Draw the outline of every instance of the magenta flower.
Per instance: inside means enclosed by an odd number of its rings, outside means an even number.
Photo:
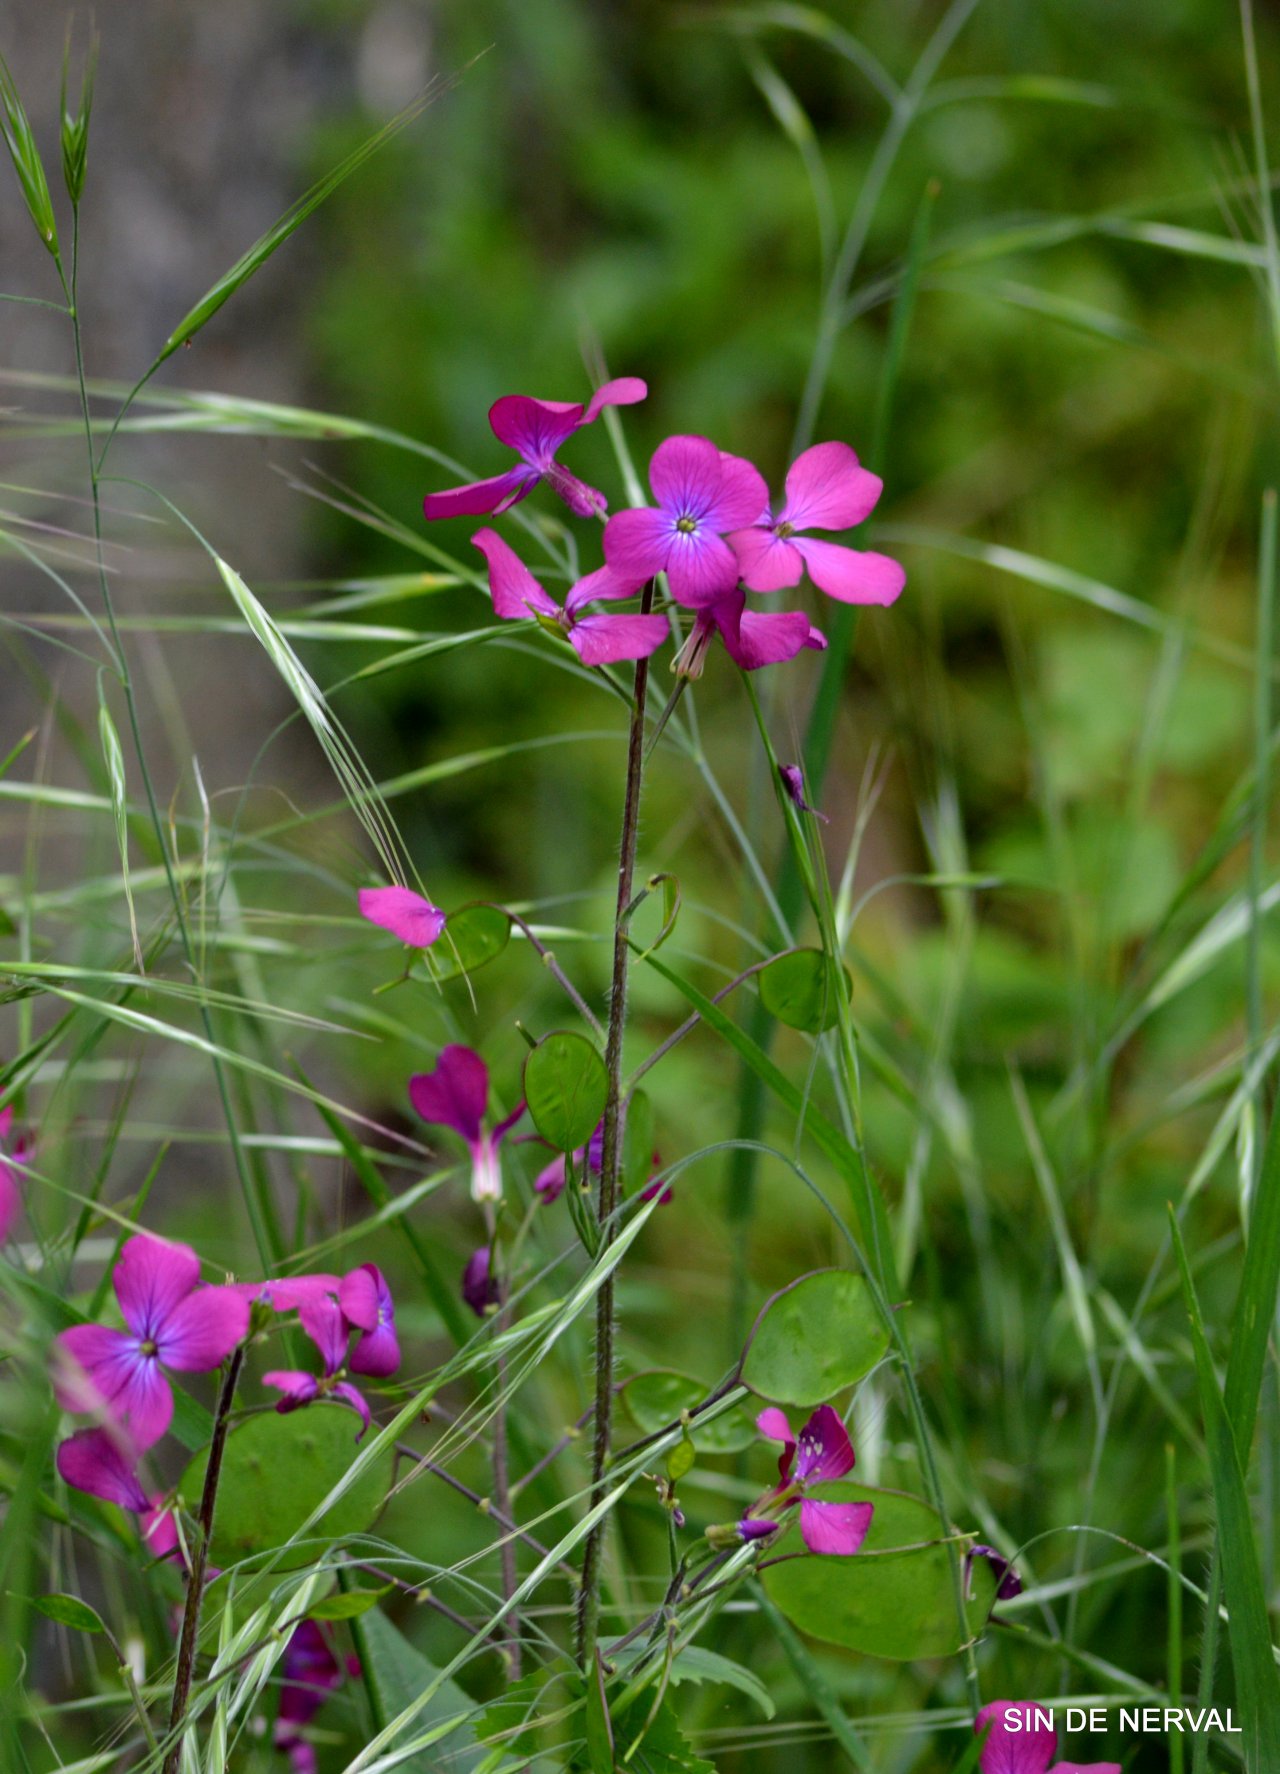
[[[352,1372],[375,1378],[386,1378],[393,1374],[400,1364],[400,1351],[394,1326],[395,1308],[389,1288],[380,1270],[370,1262],[343,1275],[339,1290],[339,1305],[347,1321],[361,1332],[351,1356],[350,1365]]]
[[[360,1674],[360,1661],[353,1656],[340,1662],[317,1621],[306,1619],[295,1628],[283,1653],[281,1694],[273,1734],[274,1746],[289,1757],[294,1774],[315,1774],[318,1764],[315,1748],[305,1739],[305,1729],[333,1690],[341,1685],[345,1677]]]
[[[501,1303],[501,1290],[492,1269],[490,1248],[482,1245],[470,1257],[464,1269],[461,1287],[463,1302],[482,1320]]]
[[[21,1197],[17,1180],[17,1169],[29,1160],[29,1147],[24,1137],[20,1138],[8,1154],[0,1146],[0,1241],[6,1238],[21,1208]],[[0,1109],[0,1141],[6,1140],[12,1129],[14,1111],[11,1103]]]
[[[249,1304],[232,1286],[200,1286],[198,1257],[190,1247],[139,1234],[126,1242],[112,1280],[127,1329],[122,1331],[96,1325],[75,1326],[54,1339],[58,1357],[54,1378],[55,1395],[65,1410],[104,1413],[125,1427],[137,1450],[144,1452],[166,1432],[173,1413],[173,1395],[163,1370],[204,1373],[219,1366],[248,1332]]]
[[[371,922],[389,931],[411,948],[427,948],[436,942],[445,928],[446,918],[444,913],[423,896],[406,887],[395,885],[386,887],[360,889],[358,896],[360,914]]]
[[[824,635],[800,612],[759,612],[747,610],[743,591],[735,585],[698,610],[692,631],[671,665],[676,674],[693,680],[702,676],[707,650],[718,633],[730,657],[743,670],[751,671],[795,657],[802,649],[824,650],[828,644]]]
[[[803,771],[800,765],[782,765],[777,768],[786,794],[799,811],[810,813],[824,823],[830,823],[827,815],[809,804],[805,798]]]
[[[786,476],[786,498],[776,517],[757,513],[750,528],[737,530],[729,536],[744,585],[751,591],[770,592],[796,585],[806,569],[815,586],[840,602],[890,605],[902,591],[906,575],[898,563],[878,553],[864,552],[797,534],[808,529],[844,531],[864,521],[883,490],[880,478],[861,467],[854,451],[842,442],[814,445],[794,461]]]
[[[330,1297],[324,1296],[304,1302],[299,1309],[299,1324],[321,1353],[323,1373],[320,1377],[301,1370],[274,1370],[263,1374],[263,1383],[283,1394],[275,1409],[285,1415],[322,1397],[332,1397],[353,1409],[360,1418],[361,1427],[356,1436],[358,1441],[368,1428],[371,1418],[368,1405],[356,1387],[339,1378],[346,1360],[351,1325],[338,1303]]]
[[[855,1455],[842,1419],[830,1405],[819,1406],[800,1430],[798,1442],[783,1411],[769,1406],[757,1417],[756,1426],[766,1438],[785,1444],[779,1460],[780,1483],[774,1495],[805,1491],[809,1486],[840,1479],[855,1467]],[[870,1525],[874,1509],[871,1503],[836,1503],[804,1497],[801,1503],[800,1520],[802,1538],[811,1553],[848,1555],[859,1551]]]
[[[500,1199],[502,1189],[498,1150],[503,1138],[524,1111],[524,1101],[490,1132],[483,1124],[489,1091],[488,1070],[480,1055],[468,1047],[454,1044],[443,1048],[434,1072],[412,1076],[409,1082],[409,1097],[416,1112],[429,1125],[446,1127],[459,1134],[468,1147],[472,1161],[472,1196],[477,1202]]]
[[[490,408],[489,421],[496,437],[519,454],[520,464],[495,477],[426,496],[423,507],[427,520],[502,512],[521,501],[544,479],[578,517],[601,516],[608,507],[604,496],[569,473],[555,458],[559,447],[577,430],[595,420],[604,407],[633,404],[645,398],[648,386],[637,377],[611,379],[596,391],[588,404],[543,401],[520,395],[503,396]]]
[[[738,1538],[746,1543],[767,1539],[780,1530],[780,1522],[763,1518],[744,1517],[737,1522],[735,1530]]]
[[[230,1284],[235,1291],[250,1302],[261,1302],[278,1313],[287,1313],[326,1297],[337,1298],[340,1282],[336,1275],[318,1274],[279,1278],[253,1282]]]
[[[740,578],[737,558],[723,536],[757,522],[768,509],[767,486],[756,468],[744,459],[723,453],[708,439],[697,435],[676,435],[663,441],[650,463],[650,484],[658,506],[624,510],[610,517],[602,539],[607,564],[623,577],[639,581],[665,570],[673,598],[691,608],[700,609],[734,587]]]
[[[1057,1748],[1057,1733],[1053,1728],[1035,1727],[1032,1707],[1028,1704],[996,1701],[982,1709],[975,1722],[975,1732],[980,1733],[990,1722],[992,1729],[980,1753],[979,1763],[982,1774],[1121,1774],[1120,1765],[1114,1762],[1087,1764],[1062,1761],[1049,1767]],[[1019,1728],[1011,1729],[1005,1718],[1011,1712],[1020,1716]]]
[[[488,562],[490,588],[495,614],[503,619],[542,619],[559,627],[587,667],[650,656],[669,637],[670,629],[665,617],[649,614],[581,614],[585,606],[592,601],[625,598],[638,591],[644,579],[627,580],[605,566],[579,579],[569,590],[563,608],[553,600],[509,546],[492,529],[483,528],[471,538]]]
[[[565,1154],[559,1152],[536,1176],[533,1187],[543,1205],[552,1205],[562,1194],[568,1179],[569,1169]],[[572,1153],[573,1166],[579,1170],[585,1157],[590,1170],[596,1177],[600,1174],[603,1163],[603,1138],[604,1124],[602,1119],[594,1129],[586,1146],[578,1148]],[[657,1199],[665,1206],[674,1198],[671,1184],[652,1173],[644,1188],[638,1192],[641,1201]],[[661,1163],[660,1153],[656,1149],[650,1157],[656,1173]]]
[[[137,1452],[119,1431],[97,1428],[78,1431],[58,1445],[55,1459],[56,1469],[65,1482],[76,1489],[139,1514],[150,1511],[152,1501],[136,1474]]]

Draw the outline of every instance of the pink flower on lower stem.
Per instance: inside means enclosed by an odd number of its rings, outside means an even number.
[[[409,1096],[414,1109],[426,1124],[452,1129],[465,1141],[472,1159],[472,1197],[478,1202],[500,1199],[502,1189],[498,1150],[505,1135],[525,1111],[524,1101],[490,1131],[484,1124],[489,1088],[488,1068],[479,1053],[463,1045],[452,1044],[442,1049],[436,1068],[430,1073],[413,1075],[409,1082]]]
[[[770,592],[797,585],[806,569],[812,582],[829,596],[847,603],[888,605],[895,601],[905,585],[905,574],[898,562],[878,553],[860,551],[800,534],[811,529],[842,532],[864,522],[883,490],[880,478],[860,466],[855,451],[841,442],[814,445],[795,460],[786,476],[786,497],[776,517],[765,515],[727,538],[736,555],[743,584],[751,591]]]
[[[360,1674],[359,1660],[353,1656],[340,1661],[317,1621],[303,1620],[294,1630],[283,1653],[281,1698],[273,1731],[274,1746],[287,1755],[295,1774],[315,1774],[317,1759],[315,1748],[305,1739],[305,1729],[333,1690],[341,1685],[345,1677]]]
[[[1120,1765],[1114,1762],[1086,1764],[1062,1761],[1050,1766],[1057,1749],[1057,1734],[1054,1729],[1036,1724],[1035,1709],[1030,1704],[995,1701],[981,1710],[975,1722],[975,1732],[980,1733],[990,1723],[990,1733],[980,1753],[979,1763],[982,1774],[1121,1774]],[[1012,1729],[1007,1716],[1012,1713],[1020,1716],[1017,1728]]]
[[[0,1146],[0,1240],[6,1238],[21,1209],[22,1201],[17,1179],[17,1170],[29,1158],[29,1148],[26,1140],[20,1138],[8,1153]],[[14,1111],[11,1103],[0,1109],[0,1142],[6,1141],[12,1130]]]
[[[263,1374],[263,1383],[283,1394],[275,1409],[285,1415],[320,1398],[331,1397],[349,1406],[359,1416],[361,1426],[355,1439],[360,1439],[369,1426],[371,1417],[368,1405],[357,1388],[340,1377],[347,1359],[350,1324],[338,1302],[327,1296],[303,1303],[299,1310],[299,1324],[319,1350],[323,1364],[323,1373],[319,1376],[300,1370],[274,1370]]]
[[[55,1340],[54,1391],[60,1405],[68,1411],[105,1414],[125,1428],[134,1446],[143,1453],[165,1433],[173,1413],[173,1394],[163,1370],[204,1373],[219,1366],[248,1332],[249,1303],[232,1286],[201,1286],[199,1259],[190,1247],[139,1234],[126,1242],[112,1279],[127,1330],[85,1324],[63,1331]]]
[[[426,496],[422,505],[427,520],[503,512],[525,498],[544,479],[578,517],[602,516],[608,505],[603,495],[574,476],[556,460],[557,451],[577,429],[593,422],[605,407],[634,404],[647,396],[647,386],[640,378],[624,377],[609,381],[596,390],[588,404],[545,401],[522,395],[503,396],[490,408],[489,421],[496,438],[519,454],[521,463],[498,476]]]
[[[358,896],[360,914],[367,920],[389,931],[411,948],[426,948],[435,943],[443,932],[446,924],[446,915],[423,896],[404,886],[395,885],[386,887],[361,889]]]
[[[679,676],[691,679],[701,678],[708,649],[718,634],[732,660],[743,670],[752,671],[794,658],[802,649],[825,650],[827,639],[802,612],[760,612],[747,609],[745,595],[735,585],[699,610],[692,631],[672,663],[672,670]]]
[[[472,541],[487,559],[494,613],[503,620],[541,619],[559,628],[587,667],[648,657],[669,637],[670,629],[665,617],[649,614],[584,614],[587,605],[595,601],[626,598],[638,592],[644,580],[624,579],[605,566],[577,580],[567,593],[563,607],[557,604],[503,539],[487,527],[474,534]]]
[[[773,1494],[779,1496],[844,1477],[855,1466],[855,1455],[842,1419],[830,1405],[819,1406],[803,1425],[797,1441],[783,1410],[769,1406],[757,1417],[756,1426],[766,1438],[784,1443],[779,1462],[780,1483]],[[844,1555],[856,1553],[866,1537],[875,1507],[870,1503],[838,1503],[802,1496],[799,1527],[806,1546],[813,1553]]]
[[[739,579],[738,562],[724,535],[756,522],[768,508],[768,489],[758,470],[749,461],[721,452],[711,440],[698,435],[676,435],[660,444],[650,463],[650,484],[658,506],[619,511],[608,520],[602,541],[607,564],[622,576],[642,580],[665,570],[674,600],[691,608],[702,608],[732,589]]]

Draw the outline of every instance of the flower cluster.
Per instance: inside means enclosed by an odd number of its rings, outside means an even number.
[[[655,504],[609,514],[602,535],[603,565],[578,578],[560,606],[495,530],[483,527],[471,539],[485,557],[494,612],[502,620],[534,620],[563,634],[587,666],[648,657],[662,645],[671,627],[661,615],[587,612],[590,605],[627,599],[662,573],[675,604],[693,612],[693,627],[672,668],[685,678],[700,676],[708,647],[718,635],[735,664],[750,672],[827,644],[803,613],[749,608],[747,594],[762,596],[796,586],[805,574],[820,591],[843,603],[888,605],[900,594],[906,577],[895,560],[811,536],[810,531],[844,532],[864,522],[879,499],[882,483],[843,442],[824,442],[804,451],[788,469],[782,501],[771,507],[766,481],[752,462],[722,451],[706,436],[679,433],[661,442],[650,461],[649,480]],[[628,377],[606,383],[586,406],[513,395],[498,400],[489,413],[493,433],[520,456],[520,464],[491,479],[426,496],[427,519],[505,512],[544,479],[577,516],[605,518],[608,501],[563,468],[556,458],[560,446],[608,405],[634,404],[648,394],[644,382]]]
[[[220,1367],[250,1333],[255,1304],[278,1314],[296,1311],[301,1327],[321,1351],[322,1374],[282,1370],[266,1374],[263,1381],[284,1394],[277,1408],[284,1412],[329,1395],[358,1412],[362,1435],[371,1415],[360,1392],[342,1377],[345,1371],[377,1378],[389,1377],[400,1364],[391,1294],[378,1268],[368,1263],[342,1276],[316,1275],[275,1281],[208,1285],[201,1282],[199,1258],[191,1247],[140,1234],[126,1241],[112,1278],[125,1328],[82,1323],[59,1334],[54,1343],[53,1384],[57,1401],[67,1412],[94,1417],[94,1426],[73,1432],[57,1449],[57,1469],[67,1484],[139,1514],[150,1549],[162,1556],[172,1552],[177,1534],[158,1497],[138,1477],[139,1463],[170,1427],[175,1404],[168,1373],[205,1373]],[[348,1358],[348,1341],[357,1338]]]
[[[764,1438],[784,1444],[778,1463],[779,1482],[737,1525],[737,1535],[745,1541],[770,1537],[781,1526],[776,1517],[799,1499],[801,1535],[809,1552],[833,1555],[853,1555],[863,1546],[875,1507],[869,1502],[846,1503],[825,1501],[805,1494],[812,1486],[841,1479],[855,1467],[855,1454],[843,1421],[830,1405],[821,1405],[811,1414],[796,1437],[784,1412],[773,1405],[760,1413],[755,1424]]]

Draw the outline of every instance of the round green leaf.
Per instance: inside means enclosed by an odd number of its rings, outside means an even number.
[[[801,1278],[767,1302],[754,1327],[743,1361],[742,1379],[751,1390],[768,1399],[799,1406],[812,1406],[828,1401],[832,1395],[860,1379],[884,1356],[890,1337],[864,1278],[844,1270],[825,1270]]]
[[[335,1621],[355,1619],[367,1612],[388,1592],[390,1585],[385,1585],[377,1589],[337,1592],[320,1601],[309,1604],[307,1610],[308,1618],[318,1621]]]
[[[826,955],[818,949],[801,949],[781,956],[763,968],[758,977],[758,988],[765,1007],[774,1018],[792,1028],[816,1034],[833,1027],[838,1018],[838,986]],[[851,990],[852,982],[846,969],[845,977]]]
[[[98,1613],[89,1605],[77,1597],[63,1593],[53,1593],[32,1598],[32,1606],[50,1620],[72,1629],[89,1633],[101,1633],[107,1629]]]
[[[930,1506],[918,1498],[843,1481],[815,1487],[810,1494],[820,1500],[874,1503],[874,1515],[861,1551],[851,1556],[803,1555],[783,1558],[763,1571],[764,1586],[773,1601],[796,1626],[818,1639],[866,1654],[899,1661],[950,1655],[982,1633],[995,1596],[995,1579],[985,1559],[973,1561],[963,1631],[958,1617],[954,1579],[941,1519]],[[794,1530],[783,1543],[787,1552],[803,1544]]]
[[[440,981],[477,971],[504,951],[510,939],[511,921],[506,912],[491,904],[476,903],[466,905],[447,915],[444,932],[432,949],[425,954],[423,963],[435,980]]]
[[[360,1455],[354,1438],[360,1424],[352,1410],[335,1404],[318,1403],[286,1416],[271,1411],[255,1415],[228,1434],[219,1484],[210,1557],[213,1565],[223,1567],[263,1556],[281,1546],[301,1527]],[[376,1456],[341,1498],[312,1527],[307,1536],[345,1538],[368,1530],[381,1508],[391,1484],[395,1452],[389,1446]],[[207,1448],[194,1457],[180,1480],[179,1493],[189,1512],[198,1511],[207,1460]],[[297,1548],[282,1555],[276,1569],[288,1570],[313,1561],[315,1546],[301,1541]]]
[[[586,1143],[603,1114],[607,1090],[607,1076],[604,1064],[592,1043],[582,1035],[567,1031],[555,1031],[547,1035],[526,1057],[523,1076],[524,1092],[532,1120],[540,1135],[559,1151],[570,1152]]]
[[[639,1374],[626,1382],[622,1394],[633,1422],[646,1434],[656,1433],[678,1420],[683,1411],[691,1410],[707,1397],[709,1389],[703,1382],[672,1370],[654,1370]],[[734,1409],[703,1424],[695,1420],[689,1427],[697,1452],[711,1454],[737,1452],[749,1446],[756,1438],[756,1431],[740,1410]]]

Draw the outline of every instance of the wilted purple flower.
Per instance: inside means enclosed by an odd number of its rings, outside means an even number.
[[[984,1544],[975,1544],[965,1552],[965,1592],[967,1600],[971,1589],[972,1564],[979,1558],[985,1559],[990,1567],[997,1582],[995,1600],[1000,1601],[1012,1600],[1022,1593],[1023,1585],[1020,1577],[1011,1561],[1007,1559],[994,1547]]]
[[[785,790],[789,798],[800,811],[810,813],[823,822],[830,823],[827,815],[809,804],[804,797],[804,782],[802,768],[798,765],[782,765],[777,768]]]
[[[335,1300],[325,1296],[303,1302],[299,1310],[299,1324],[321,1353],[323,1372],[320,1377],[301,1370],[273,1370],[262,1375],[264,1384],[283,1393],[276,1410],[287,1414],[322,1397],[334,1397],[355,1411],[362,1423],[355,1439],[360,1440],[371,1420],[368,1404],[356,1387],[338,1377],[346,1361],[350,1326],[346,1315]]]
[[[248,1332],[249,1304],[232,1286],[200,1286],[198,1257],[190,1247],[139,1234],[126,1242],[112,1281],[128,1330],[122,1331],[95,1325],[75,1326],[55,1338],[54,1390],[59,1403],[68,1411],[105,1413],[124,1426],[140,1453],[153,1445],[166,1432],[173,1413],[173,1395],[162,1369],[203,1373],[219,1366]]]
[[[666,641],[671,631],[665,617],[649,614],[581,614],[592,601],[626,598],[638,591],[644,579],[625,579],[605,566],[576,581],[567,594],[563,608],[554,601],[510,547],[493,529],[483,528],[471,538],[488,562],[490,588],[495,614],[505,620],[541,618],[559,627],[587,667],[647,657]]]
[[[463,1271],[461,1292],[464,1302],[480,1319],[485,1317],[501,1303],[501,1290],[496,1276],[493,1272],[489,1246],[480,1246],[470,1257]]]
[[[380,1270],[370,1262],[345,1274],[339,1286],[339,1304],[346,1319],[362,1332],[352,1353],[350,1367],[353,1372],[377,1378],[386,1378],[399,1367],[400,1353],[394,1325],[395,1307],[389,1288]]]
[[[1059,1762],[1050,1767],[1057,1748],[1057,1734],[1054,1729],[1037,1725],[1030,1705],[1000,1700],[991,1703],[979,1712],[973,1729],[979,1734],[990,1724],[990,1733],[980,1752],[979,1763],[982,1774],[1121,1774],[1120,1763],[1086,1764]],[[1010,1712],[1018,1716],[1016,1726],[1007,1722]]]
[[[315,1748],[305,1739],[304,1730],[332,1692],[348,1677],[360,1674],[359,1660],[353,1656],[340,1661],[318,1623],[307,1618],[295,1628],[284,1651],[282,1663],[283,1682],[273,1736],[274,1746],[288,1756],[294,1774],[315,1774],[318,1764]]]
[[[429,1125],[448,1127],[462,1137],[472,1157],[472,1196],[477,1202],[499,1199],[502,1193],[498,1149],[503,1138],[524,1111],[524,1101],[490,1132],[484,1125],[489,1085],[487,1067],[478,1052],[457,1044],[444,1047],[434,1072],[412,1076],[409,1082],[409,1097],[417,1113]]]
[[[593,422],[604,407],[633,404],[645,398],[648,386],[638,377],[612,379],[596,390],[588,404],[545,401],[521,395],[502,396],[489,410],[490,426],[499,440],[517,452],[522,462],[498,476],[425,496],[423,508],[427,520],[502,512],[524,499],[544,478],[577,516],[601,516],[608,507],[604,496],[569,473],[555,458],[559,447],[578,429]]]
[[[650,484],[658,506],[620,511],[608,519],[603,540],[606,562],[623,577],[641,580],[665,570],[674,599],[691,608],[702,608],[738,584],[738,560],[723,536],[755,522],[768,510],[767,486],[759,472],[749,461],[721,452],[711,440],[698,435],[676,435],[660,444],[650,463]]]
[[[840,1479],[853,1469],[856,1458],[845,1427],[837,1412],[828,1405],[818,1407],[802,1427],[797,1442],[784,1411],[770,1406],[758,1415],[755,1425],[766,1438],[784,1443],[779,1462],[780,1483],[775,1494],[796,1490],[802,1492],[812,1485]],[[803,1539],[810,1552],[847,1555],[857,1552],[866,1536],[875,1507],[870,1503],[837,1503],[803,1497],[799,1522]]]
[[[19,1139],[8,1154],[0,1146],[0,1241],[7,1236],[21,1208],[21,1197],[17,1180],[17,1169],[29,1159],[29,1148],[25,1139]],[[0,1111],[0,1142],[7,1140],[12,1128],[14,1113],[12,1104],[6,1104]]]
[[[435,943],[443,932],[446,922],[445,914],[425,897],[406,887],[394,885],[386,887],[360,889],[358,896],[360,914],[371,922],[389,931],[411,948],[426,948]]]
[[[718,633],[730,657],[743,670],[752,671],[793,658],[803,649],[825,650],[828,641],[802,612],[760,612],[746,609],[746,599],[741,589],[733,586],[698,610],[692,631],[672,663],[672,670],[680,677],[696,679],[702,676],[707,650]]]
[[[888,605],[900,595],[906,576],[899,563],[878,553],[862,552],[797,534],[809,529],[844,531],[864,521],[883,491],[881,479],[860,466],[855,451],[841,442],[814,445],[794,461],[786,477],[786,499],[776,517],[757,515],[751,527],[735,531],[728,540],[737,557],[743,583],[752,591],[771,592],[797,584],[806,568],[812,582],[828,595],[843,602]]]

